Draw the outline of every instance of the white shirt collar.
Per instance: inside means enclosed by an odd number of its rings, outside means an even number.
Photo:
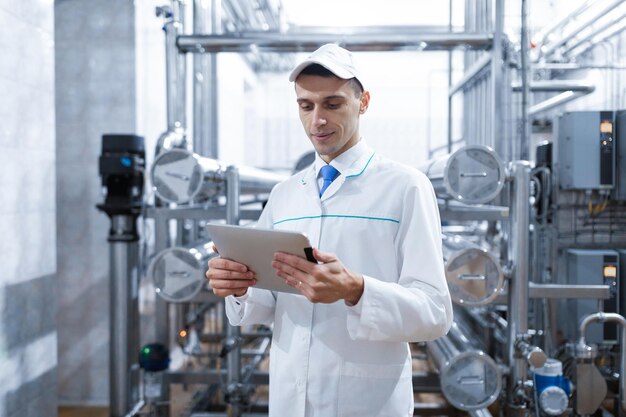
[[[345,172],[358,160],[365,154],[369,153],[369,148],[363,139],[360,139],[355,145],[345,151],[330,162],[330,165],[337,169],[340,173],[345,175]],[[325,161],[316,153],[314,165],[315,172],[317,177],[321,176],[320,171],[323,166],[327,165]]]

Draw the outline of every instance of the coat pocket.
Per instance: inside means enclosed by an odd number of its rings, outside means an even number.
[[[344,417],[405,417],[412,416],[414,407],[412,387],[412,372],[410,363],[393,365],[344,362],[340,374],[338,404],[339,416]]]

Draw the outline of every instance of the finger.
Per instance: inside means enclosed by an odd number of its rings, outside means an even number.
[[[298,280],[286,274],[281,272],[277,272],[277,275],[284,279],[287,285],[296,289],[302,294],[308,298],[308,292],[310,292],[310,288],[306,282],[301,280]]]
[[[244,273],[237,271],[228,270],[220,269],[211,269],[207,272],[207,276],[211,279],[239,280],[251,280],[255,278],[255,275],[253,271],[249,271]]]
[[[337,256],[333,253],[327,252],[323,252],[316,248],[314,248],[313,251],[313,255],[317,261],[324,263],[328,263],[333,262],[338,260]]]
[[[238,262],[223,258],[218,257],[216,258],[212,258],[209,262],[209,268],[213,268],[220,269],[237,271],[244,272],[248,272],[248,267],[245,265]]]
[[[286,253],[282,252],[276,252],[274,255],[274,260],[291,266],[304,272],[308,273],[312,272],[316,264],[313,263],[299,256]]]
[[[308,281],[310,275],[304,271],[301,270],[289,264],[283,262],[277,261],[273,261],[272,266],[276,271],[284,274],[290,277],[293,277],[294,280],[304,281]]]
[[[242,280],[220,279],[211,279],[210,282],[211,288],[221,290],[238,290],[245,289],[256,284],[256,280]]]

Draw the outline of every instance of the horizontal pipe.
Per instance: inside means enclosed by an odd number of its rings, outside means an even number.
[[[568,91],[589,93],[595,89],[595,86],[586,81],[566,80],[549,80],[547,81],[531,81],[529,87],[531,92],[561,92]],[[521,83],[512,83],[512,92],[522,92],[522,87]]]
[[[555,96],[534,105],[529,108],[529,115],[532,116],[559,106],[583,96],[589,93],[567,91]]]
[[[544,40],[552,33],[568,24],[571,20],[577,17],[581,14],[593,4],[595,0],[588,0],[579,7],[570,13],[565,17],[559,21],[556,22],[552,25],[540,31],[537,37],[540,41],[542,45]]]
[[[571,55],[570,58],[574,58],[579,56],[585,52],[601,43],[610,38],[618,35],[626,29],[626,24],[622,24],[624,25],[619,26],[615,29],[611,31],[606,31],[604,35],[590,43],[583,48],[577,50],[575,54]]]
[[[480,59],[476,61],[464,75],[462,79],[453,86],[451,88],[448,94],[450,98],[462,89],[481,72],[484,68],[488,67],[491,63],[492,58],[491,54],[488,53],[483,55]]]
[[[619,69],[621,70],[626,69],[626,65],[618,65],[604,64],[600,65],[596,64],[587,64],[565,63],[546,63],[542,64],[533,65],[532,70],[560,70],[564,71],[569,70],[599,69]]]
[[[445,50],[452,49],[462,46],[468,46],[475,49],[488,49],[492,46],[493,37],[492,33],[400,33],[378,34],[362,33],[346,34],[284,33],[275,32],[271,33],[257,33],[253,35],[182,35],[178,37],[178,47],[181,52],[203,53],[210,52],[237,52],[244,53],[249,52],[253,49],[266,52],[306,52],[315,50],[320,46],[327,43],[339,43],[353,51],[392,51],[415,50]]]
[[[440,156],[427,162],[419,168],[429,178],[438,197],[445,199],[454,199],[461,202],[472,204],[478,204],[487,203],[497,196],[503,186],[505,178],[505,169],[499,157],[491,148],[481,145],[469,145],[458,149],[452,153]]]
[[[553,53],[556,49],[565,44],[574,37],[587,28],[595,21],[601,18],[621,4],[624,0],[613,0],[610,4],[584,21],[581,21],[577,27],[572,31],[562,34],[560,39],[540,47],[543,56],[548,56]]]
[[[151,181],[158,196],[165,201],[176,203],[186,203],[192,200],[204,200],[224,192],[227,179],[227,171],[229,167],[221,161],[201,156],[182,149],[173,149],[158,156],[154,161],[151,172]],[[241,194],[256,194],[269,193],[274,185],[288,178],[288,176],[280,174],[267,170],[244,166],[238,166],[238,180]]]
[[[611,298],[610,289],[608,285],[574,285],[552,284],[540,284],[529,282],[529,299],[607,299]],[[506,303],[507,290],[502,290],[495,302],[495,303],[502,304]]]
[[[603,24],[599,27],[591,32],[583,38],[570,45],[568,44],[564,50],[562,55],[568,55],[570,52],[586,42],[590,41],[596,36],[601,33],[606,31],[618,23],[622,22],[625,17],[626,17],[626,13],[622,13],[622,14],[614,18],[605,24]]]

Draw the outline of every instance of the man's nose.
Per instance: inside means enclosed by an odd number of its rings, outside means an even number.
[[[313,121],[315,126],[322,126],[326,125],[327,122],[326,117],[324,113],[321,109],[315,109],[313,113]]]

